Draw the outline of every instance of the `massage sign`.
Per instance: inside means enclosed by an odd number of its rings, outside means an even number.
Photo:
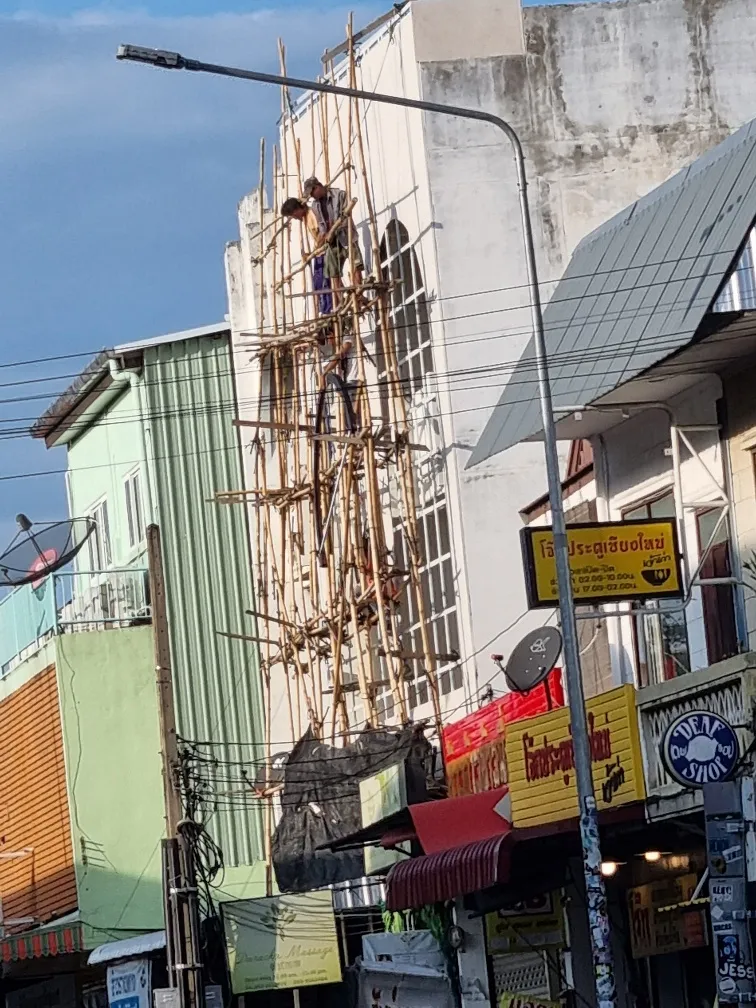
[[[506,749],[513,822],[517,827],[533,826],[575,817],[578,813],[573,746],[569,710],[562,708],[508,726]],[[599,808],[611,808],[644,799],[645,793],[634,689],[630,686],[623,686],[587,700],[586,709],[595,793]]]

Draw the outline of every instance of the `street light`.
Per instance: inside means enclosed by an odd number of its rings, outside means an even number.
[[[602,875],[597,811],[593,785],[590,748],[586,720],[569,563],[569,558],[556,438],[533,235],[528,200],[524,153],[518,136],[510,124],[491,113],[361,90],[314,81],[207,63],[187,58],[175,52],[122,44],[117,51],[117,59],[145,63],[159,68],[194,71],[403,107],[459,118],[491,123],[503,132],[511,144],[515,160],[519,200],[524,238],[528,289],[530,300],[545,448],[545,454],[564,651],[564,660],[568,687],[588,912],[588,922],[594,959],[597,1008],[612,1008],[617,1003],[605,889]]]

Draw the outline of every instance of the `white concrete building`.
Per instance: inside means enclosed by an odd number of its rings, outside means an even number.
[[[413,337],[399,348],[413,381],[416,424],[431,439],[430,478],[443,481],[444,493],[433,506],[438,535],[427,561],[453,573],[454,603],[443,605],[450,645],[458,648],[462,660],[441,682],[444,717],[455,718],[476,705],[486,683],[503,688],[488,653],[508,653],[522,634],[543,621],[543,614],[527,612],[519,543],[520,509],[545,487],[541,444],[520,443],[465,468],[504,385],[512,405],[525,410],[537,395],[533,377],[514,373],[531,333],[514,168],[509,145],[493,126],[372,103],[360,111],[370,190],[384,250],[383,270],[404,275],[403,293],[392,292],[392,316]],[[704,0],[693,7],[684,0],[649,0],[520,8],[517,0],[417,0],[400,5],[357,40],[357,87],[494,112],[510,121],[522,138],[527,160],[543,293],[547,297],[578,242],[611,215],[668,178],[751,117],[756,74],[752,58],[756,27],[746,0]],[[347,103],[307,96],[289,109],[284,121],[288,192],[278,192],[262,216],[256,192],[240,203],[240,239],[227,247],[230,318],[237,350],[238,400],[253,415],[259,394],[259,375],[249,362],[248,336],[259,315],[259,225],[270,221],[283,195],[298,195],[302,180],[314,173],[359,196],[353,216],[370,271],[379,272],[370,252],[365,201],[353,150],[342,149],[348,113]],[[335,83],[349,84],[343,45],[325,56],[335,62]],[[623,508],[619,478],[606,513]],[[610,645],[619,657],[628,646],[614,629]],[[703,649],[703,634],[692,630],[692,655]],[[330,141],[323,150],[316,136],[325,120]],[[412,712],[417,719],[429,714],[428,703],[418,702]],[[657,474],[648,470],[649,490]]]

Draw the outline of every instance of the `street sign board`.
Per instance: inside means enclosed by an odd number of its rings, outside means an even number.
[[[594,522],[572,524],[566,527],[574,601],[579,604],[597,604],[624,601],[681,597],[684,591],[676,524],[671,518],[651,521]],[[520,530],[529,606],[533,608],[553,607],[559,604],[552,527],[529,526]]]

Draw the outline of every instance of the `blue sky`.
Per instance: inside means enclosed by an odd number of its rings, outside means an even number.
[[[257,0],[213,0],[154,0],[146,5],[85,7],[60,0],[39,0],[27,6],[0,1],[0,364],[80,352],[218,321],[226,310],[222,259],[224,243],[236,236],[236,204],[257,182],[259,136],[273,136],[280,99],[275,89],[198,75],[163,72],[114,60],[120,41],[176,49],[196,58],[276,70],[278,36],[286,41],[290,71],[305,76],[317,71],[322,50],[342,39],[349,8],[344,4],[278,0],[274,8]],[[24,428],[88,359],[82,357],[24,367],[0,367],[0,430]],[[22,510],[41,520],[66,516],[63,477],[0,480],[0,546],[13,534],[13,515]],[[66,457],[24,437],[0,437],[0,476],[63,468]],[[382,4],[353,5],[358,25],[370,19]]]

